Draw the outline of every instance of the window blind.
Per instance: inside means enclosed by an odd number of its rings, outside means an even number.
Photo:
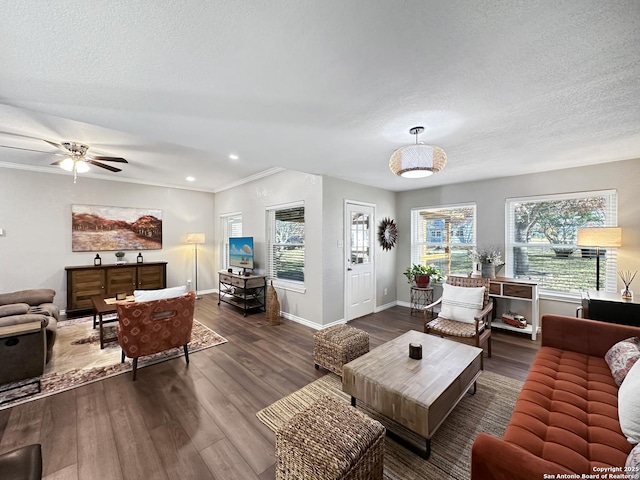
[[[467,252],[476,245],[476,207],[474,203],[465,204],[414,208],[411,212],[411,264],[433,264],[440,268],[445,275],[452,273],[466,273],[470,271],[472,264]]]
[[[220,265],[222,270],[225,270],[229,268],[229,244],[228,239],[231,237],[242,237],[242,215],[239,213],[231,213],[231,214],[220,215],[220,249],[219,247],[220,255]]]
[[[506,274],[518,278],[528,278],[538,281],[542,290],[573,294],[596,287],[596,259],[595,249],[576,247],[577,227],[617,226],[617,194],[615,190],[600,190],[527,197],[508,198],[505,203],[505,246]],[[607,291],[615,291],[617,284],[617,248],[601,249],[601,288]]]
[[[288,282],[304,283],[305,251],[305,209],[303,201],[290,204],[276,206],[267,208],[266,215],[267,230],[266,234],[267,244],[267,276],[272,279]]]

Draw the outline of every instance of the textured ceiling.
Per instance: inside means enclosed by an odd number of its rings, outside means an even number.
[[[453,1],[273,0],[269,1],[171,0],[60,0],[52,3],[35,0],[4,0],[0,19],[0,131],[24,136],[0,134],[0,144],[56,151],[37,139],[85,141],[94,153],[123,156],[130,161],[119,174],[101,173],[104,177],[215,191],[281,168],[324,174],[397,191],[640,157],[640,3],[636,1]],[[407,131],[414,125],[426,126],[419,140],[442,146],[449,156],[444,171],[430,178],[413,180],[397,178],[388,169],[388,157],[397,147],[415,140]],[[0,148],[0,166],[61,171],[48,165],[56,159],[50,155]],[[197,178],[192,184],[184,180],[188,174]]]

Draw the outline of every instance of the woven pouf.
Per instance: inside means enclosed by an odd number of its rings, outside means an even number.
[[[330,480],[334,479],[355,480],[375,480],[383,478],[383,464],[385,427],[344,402],[340,402],[327,397],[322,398],[304,410],[296,414],[276,431],[276,480]]]
[[[319,331],[314,334],[314,349],[313,353],[315,366],[317,368],[322,367],[342,377],[343,365],[355,359],[369,351],[369,334],[361,330],[345,325],[336,325]]]

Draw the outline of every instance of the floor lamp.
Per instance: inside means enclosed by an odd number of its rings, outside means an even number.
[[[198,245],[205,243],[205,233],[188,233],[186,241],[187,244],[194,244],[194,253],[195,275],[195,287],[196,299],[202,298],[198,294],[198,259],[197,261],[198,253]]]
[[[622,234],[620,227],[586,227],[577,229],[577,246],[582,247],[596,247],[596,290],[600,290],[600,247],[620,247]]]

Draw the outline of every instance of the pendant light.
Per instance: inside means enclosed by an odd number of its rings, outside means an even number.
[[[392,153],[389,163],[390,170],[396,175],[406,178],[421,178],[429,176],[442,170],[446,164],[447,160],[446,154],[442,148],[424,143],[418,142],[418,135],[424,131],[424,127],[418,126],[410,129],[409,133],[416,136],[416,143],[412,145],[407,145],[399,148]]]

